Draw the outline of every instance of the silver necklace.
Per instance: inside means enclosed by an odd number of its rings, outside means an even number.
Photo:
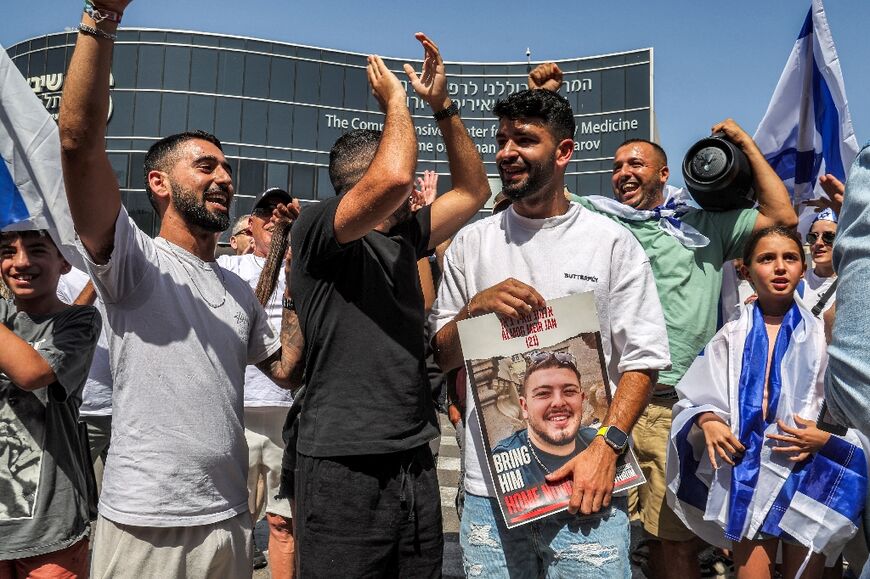
[[[197,283],[188,266],[185,257],[172,248],[171,243],[167,241],[170,250],[178,259],[181,263],[191,282],[197,290],[203,301],[213,309],[219,308],[225,304],[226,300],[226,287],[224,277],[219,264],[216,269],[211,267],[211,271],[216,273],[220,280],[223,291],[223,296],[220,302],[216,304],[211,302],[205,295]]]
[[[529,437],[527,437],[527,444],[530,450],[532,455],[535,460],[544,471],[548,474],[552,474],[552,471],[545,466],[536,453]]]

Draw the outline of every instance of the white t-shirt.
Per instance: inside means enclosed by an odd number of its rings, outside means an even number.
[[[609,380],[614,393],[621,373],[633,370],[662,370],[671,367],[665,321],[648,259],[641,246],[628,230],[609,219],[595,214],[573,202],[566,214],[545,219],[528,219],[517,214],[512,207],[499,214],[478,221],[464,228],[457,234],[446,253],[443,278],[429,320],[433,334],[449,323],[474,295],[511,277],[532,286],[547,300],[592,290],[595,295]],[[479,429],[470,396],[466,408],[465,487],[468,492],[482,496],[494,496],[481,465],[480,454],[471,429]]]
[[[292,404],[293,398],[290,390],[281,388],[252,364],[246,367],[244,403],[245,407],[288,407]],[[256,289],[260,276],[265,264],[266,259],[252,254],[238,255],[224,255],[217,258],[218,265],[236,274],[248,283],[252,289]],[[280,334],[283,314],[282,300],[285,290],[286,282],[283,270],[277,277],[276,289],[270,297],[265,309],[269,322],[276,334]]]
[[[99,337],[90,369],[82,394],[82,402],[80,409],[80,416],[112,416],[112,379],[109,359],[107,331],[105,323]],[[57,292],[57,297],[67,304],[72,304],[84,288],[90,279],[87,274],[73,267],[70,272],[61,276],[58,283]],[[105,309],[101,300],[97,298],[94,305],[105,320]]]
[[[211,262],[206,262],[161,238],[152,239],[137,228],[122,207],[115,225],[114,248],[109,263],[97,266],[80,247],[98,294],[105,304],[107,334],[114,381],[112,440],[105,468],[99,510],[104,517],[117,523],[139,526],[198,526],[225,520],[248,510],[247,470],[248,456],[243,427],[243,391],[245,366],[263,360],[280,348],[279,340],[267,322],[264,311],[243,279]]]
[[[824,278],[817,275],[812,268],[808,268],[804,275],[804,279],[803,290],[801,294],[802,300],[809,310],[814,308],[820,299],[830,287],[836,278],[835,275]],[[836,297],[836,290],[828,299],[823,309],[823,312],[828,310],[834,304]],[[798,290],[800,294],[800,288]]]

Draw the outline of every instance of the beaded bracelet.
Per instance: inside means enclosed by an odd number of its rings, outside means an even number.
[[[116,34],[109,33],[87,25],[82,23],[78,24],[78,30],[82,33],[95,37],[107,39],[112,41],[116,41]]]

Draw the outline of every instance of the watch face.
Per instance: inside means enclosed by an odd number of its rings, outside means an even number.
[[[615,426],[610,426],[605,436],[608,442],[609,442],[615,447],[621,449],[626,446],[628,439],[628,435]]]

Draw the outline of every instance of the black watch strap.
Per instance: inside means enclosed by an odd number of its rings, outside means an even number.
[[[451,103],[449,106],[442,110],[434,113],[433,116],[436,121],[440,121],[450,117],[455,116],[459,114],[459,109],[455,101],[451,101]]]

